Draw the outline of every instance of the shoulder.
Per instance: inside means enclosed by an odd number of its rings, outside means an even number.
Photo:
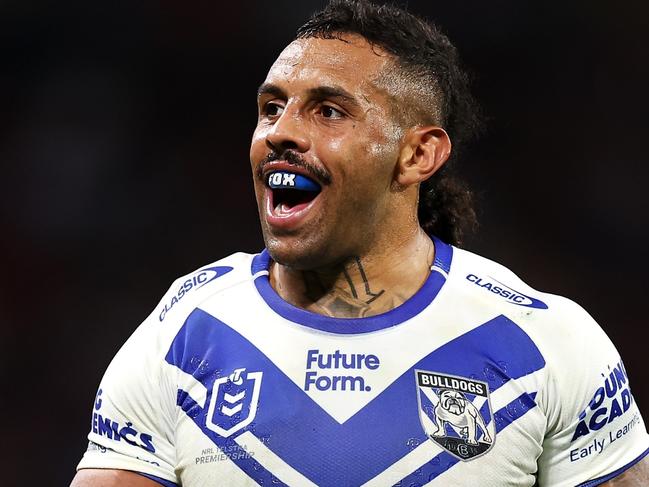
[[[134,362],[145,362],[149,365],[164,363],[163,359],[169,345],[193,311],[203,303],[216,295],[253,279],[251,272],[251,265],[255,255],[239,252],[203,266],[174,280],[167,291],[145,320],[136,328],[114,358],[109,370],[117,370],[120,363],[127,374]]]
[[[494,261],[465,250],[454,248],[452,270],[448,281],[454,292],[459,293],[465,302],[477,307],[484,307],[492,314],[504,315],[519,326],[543,348],[582,343],[585,336],[608,342],[605,334],[589,313],[573,300],[551,293],[540,291],[529,285],[510,269]]]
[[[214,295],[245,282],[252,280],[253,276],[251,270],[252,263],[255,255],[242,252],[238,252],[206,265],[176,279],[172,284],[152,313],[149,318],[153,322],[163,323],[183,321],[201,302]]]
[[[544,361],[544,384],[538,398],[547,414],[549,427],[561,427],[573,420],[578,412],[573,408],[583,408],[606,377],[613,373],[622,374],[624,370],[618,351],[600,326],[584,308],[568,298],[534,289],[509,269],[495,262],[464,250],[454,249],[453,265],[449,281],[455,291],[471,306],[483,309],[487,316],[504,316],[527,335]]]
[[[495,317],[505,317],[525,334],[543,359],[545,376],[555,393],[564,396],[571,396],[577,391],[586,396],[602,374],[619,365],[620,357],[612,342],[591,315],[578,304],[565,297],[537,290],[526,283],[509,269],[495,262],[464,250],[454,249],[453,263],[449,277],[449,284],[465,305],[481,310],[480,315],[485,320]]]
[[[139,418],[148,418],[148,411],[158,411],[172,418],[174,405],[164,398],[176,398],[175,374],[177,369],[168,366],[165,359],[171,343],[189,316],[202,302],[219,293],[252,279],[250,266],[254,256],[243,253],[237,253],[206,265],[175,280],[160,302],[146,319],[136,328],[111,361],[102,379],[98,393],[96,411],[114,420],[123,413]],[[150,418],[143,422],[143,427],[153,428],[156,422]],[[101,432],[90,440],[99,443]]]

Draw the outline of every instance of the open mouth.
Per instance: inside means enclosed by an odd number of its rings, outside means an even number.
[[[321,190],[321,186],[317,182],[306,176],[288,171],[273,171],[268,174],[266,181],[267,185],[271,190],[271,202],[273,210],[277,213],[288,213],[305,207],[317,197]]]

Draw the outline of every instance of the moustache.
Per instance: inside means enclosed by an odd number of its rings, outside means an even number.
[[[257,177],[261,180],[263,180],[264,170],[269,163],[276,161],[285,161],[293,166],[302,168],[314,179],[324,185],[329,185],[331,182],[331,177],[326,169],[316,166],[303,159],[299,154],[292,150],[284,150],[281,154],[274,151],[271,151],[260,163],[256,171]]]

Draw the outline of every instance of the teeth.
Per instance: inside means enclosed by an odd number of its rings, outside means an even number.
[[[281,214],[285,214],[289,213],[292,207],[290,206],[286,203],[280,203],[280,205],[278,205],[276,209],[276,213]]]

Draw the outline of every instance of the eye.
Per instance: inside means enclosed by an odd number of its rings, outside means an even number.
[[[275,102],[269,102],[264,105],[263,114],[270,117],[274,117],[281,116],[284,110],[283,106]]]
[[[339,119],[344,117],[344,116],[343,112],[328,105],[323,105],[320,110],[321,114],[324,118],[333,119]]]

